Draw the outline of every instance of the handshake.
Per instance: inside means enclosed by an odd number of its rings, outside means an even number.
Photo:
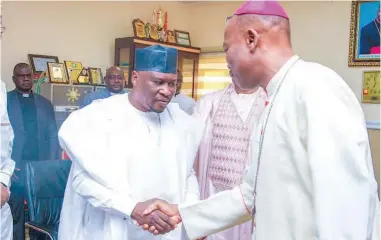
[[[179,213],[178,206],[174,204],[170,204],[162,200],[158,199],[154,199],[143,202],[140,202],[137,204],[132,212],[131,216],[137,223],[137,225],[150,232],[155,235],[164,234],[169,232],[175,229],[178,224],[182,221]]]

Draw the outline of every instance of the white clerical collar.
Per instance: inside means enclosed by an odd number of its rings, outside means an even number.
[[[291,57],[282,67],[273,77],[270,81],[265,89],[266,93],[267,93],[268,97],[271,97],[275,92],[278,86],[282,80],[285,76],[285,75],[292,66],[293,66],[294,62],[298,60],[299,58],[299,56],[295,55]]]

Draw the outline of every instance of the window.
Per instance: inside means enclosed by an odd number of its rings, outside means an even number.
[[[225,88],[231,83],[231,79],[227,65],[224,53],[204,53],[200,55],[199,64],[198,80],[195,87],[196,91],[195,92],[195,99],[197,100],[204,95],[208,93],[214,92]]]

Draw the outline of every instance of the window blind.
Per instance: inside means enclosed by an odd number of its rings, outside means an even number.
[[[231,77],[230,77],[228,68],[224,53],[200,53],[199,63],[198,80],[195,87],[195,99],[197,100],[204,95],[213,92],[223,89],[228,86],[231,82]]]

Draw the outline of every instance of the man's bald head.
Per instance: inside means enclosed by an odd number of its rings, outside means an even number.
[[[120,67],[116,66],[111,66],[106,70],[106,74],[104,78],[106,86],[109,91],[114,93],[118,93],[122,91],[124,86],[124,81],[125,81],[124,77],[124,73],[122,69]]]

